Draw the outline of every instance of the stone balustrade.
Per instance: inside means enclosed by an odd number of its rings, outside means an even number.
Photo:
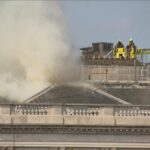
[[[90,107],[85,106],[87,107],[79,106],[75,107],[77,106],[66,106],[64,113],[64,115],[73,116],[98,116],[100,113],[100,108],[98,107],[92,107],[94,108]]]
[[[125,107],[119,106],[121,107],[116,107],[115,114],[117,116],[125,116],[123,117],[128,116],[128,117],[131,116],[131,117],[134,116],[141,116],[145,117],[143,116],[147,117],[150,116],[150,107],[148,106],[125,106],[127,107],[123,106]]]
[[[48,113],[48,107],[44,105],[15,105],[13,108],[13,112],[14,114],[29,115],[47,115]]]
[[[55,125],[53,124],[60,125],[113,125],[111,126],[120,125],[144,125],[149,126],[150,124],[150,106],[144,106],[122,105],[99,105],[93,104],[95,105],[83,104],[63,104],[65,105],[59,104],[7,104],[1,104],[0,107],[0,124],[19,124],[28,125],[32,124],[39,125]]]

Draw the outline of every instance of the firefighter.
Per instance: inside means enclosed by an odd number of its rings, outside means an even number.
[[[118,58],[123,59],[125,58],[125,53],[124,46],[121,40],[118,40],[117,44],[115,45],[113,49],[115,58],[120,59]]]
[[[129,41],[128,45],[126,47],[127,59],[135,59],[136,57],[136,47],[134,43],[132,38],[130,38]]]

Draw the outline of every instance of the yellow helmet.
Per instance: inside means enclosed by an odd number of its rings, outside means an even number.
[[[129,42],[133,41],[132,37],[131,39],[130,37]]]

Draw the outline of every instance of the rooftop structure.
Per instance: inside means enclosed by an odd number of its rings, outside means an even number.
[[[111,51],[113,47],[113,43],[101,42],[97,43],[92,43],[92,47],[86,47],[79,49],[83,51],[82,52],[83,59],[87,60],[92,59],[98,59],[103,58]]]

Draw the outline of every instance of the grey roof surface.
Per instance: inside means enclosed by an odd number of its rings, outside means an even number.
[[[57,86],[59,85],[53,87],[49,87],[40,92],[35,95],[34,94],[31,98],[23,102],[30,103],[78,103],[97,104],[120,104],[120,103],[108,97],[101,94],[96,91],[82,87],[79,87],[64,85]],[[110,87],[99,85],[97,85],[97,88],[101,89],[106,92],[108,93],[132,104],[139,105],[150,105],[150,88],[120,88]],[[0,96],[0,103],[12,103],[12,101],[6,100],[8,99],[2,98]]]
[[[114,88],[108,88],[107,91],[108,93],[113,94],[113,95],[118,97],[124,100],[129,102],[129,103],[137,105],[150,105],[150,89],[148,88],[142,88],[144,89],[136,88],[130,88],[132,89],[128,88],[124,89],[122,88],[118,89]]]
[[[47,91],[44,94],[40,95],[34,99],[34,96],[31,102],[32,103],[84,103],[111,104],[119,104],[118,102],[114,100],[92,90],[79,87],[63,86],[57,86]],[[102,89],[108,93],[113,95],[126,101],[132,104],[139,105],[150,105],[150,89],[136,88],[113,88],[103,87]]]
[[[31,101],[31,103],[90,103],[107,104],[116,104],[119,103],[98,93],[94,91],[87,89],[79,87],[63,86],[56,86],[45,93],[43,94]]]

